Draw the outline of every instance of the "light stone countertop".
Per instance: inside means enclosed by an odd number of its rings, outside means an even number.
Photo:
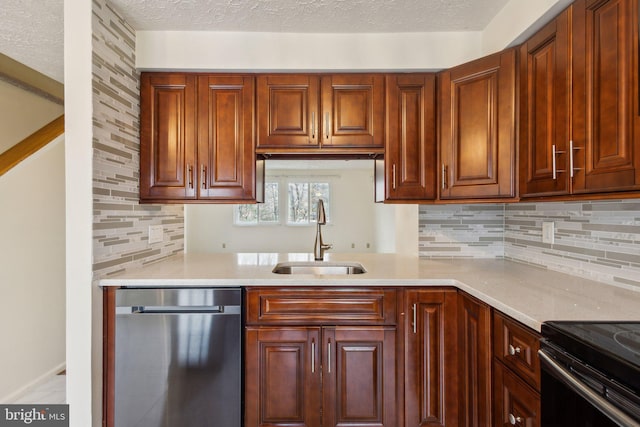
[[[368,272],[358,275],[283,275],[272,273],[273,268],[278,262],[314,260],[311,254],[244,253],[240,254],[189,254],[179,255],[101,280],[99,286],[150,287],[209,287],[234,286],[454,286],[474,296],[535,330],[540,331],[541,323],[550,320],[629,320],[640,321],[640,292],[617,287],[578,277],[506,260],[484,259],[465,259],[435,260],[391,254],[345,254],[327,253],[324,260],[328,262],[360,262]]]

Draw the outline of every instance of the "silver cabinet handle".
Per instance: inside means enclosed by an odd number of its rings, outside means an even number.
[[[392,189],[395,190],[396,190],[396,164],[393,164],[392,169]]]
[[[556,146],[554,143],[552,146],[552,179],[555,180],[557,179],[556,162]]]
[[[201,166],[201,179],[202,185],[201,183],[202,189],[206,189],[206,167],[203,163]]]
[[[442,164],[441,179],[442,183],[441,184],[442,189],[445,190],[447,187],[446,173],[446,169],[447,169],[445,164]]]
[[[312,112],[311,115],[311,137],[313,141],[315,138],[315,112]],[[311,140],[310,143],[312,142]]]
[[[573,140],[570,140],[570,176],[572,179],[575,175],[575,171],[578,171],[584,169],[582,168],[576,168],[574,165],[574,153],[576,150],[580,150],[584,148],[582,147],[575,147],[574,144]]]
[[[312,340],[311,347],[311,372],[314,373],[315,373],[315,340]]]
[[[415,302],[412,307],[413,317],[412,316],[413,333],[416,334],[417,332],[417,305]]]
[[[325,115],[325,131],[326,139],[329,139],[329,134],[330,118],[329,113],[328,111]]]
[[[638,427],[640,424],[634,420],[584,384],[572,373],[553,359],[551,355],[541,348],[538,353],[541,363],[548,373],[568,387],[569,389],[574,391],[583,398],[597,408],[609,418],[620,425]]]
[[[328,344],[327,362],[328,364],[328,373],[331,373],[331,341],[329,341]]]
[[[513,425],[519,424],[522,420],[522,418],[521,417],[517,417],[510,413],[509,414],[508,416],[509,422],[512,426]]]
[[[518,355],[521,353],[521,349],[519,346],[515,346],[515,347],[511,344],[509,344],[508,349],[509,355],[513,356]]]
[[[188,182],[188,187],[192,189],[193,187],[193,169],[192,165],[188,164],[187,163]]]
[[[565,151],[558,151],[556,148],[556,144],[552,145],[552,169],[553,179],[556,180],[557,178],[557,173],[563,173],[566,171],[564,170],[557,169],[557,163],[556,156],[559,154],[564,154],[567,152]]]

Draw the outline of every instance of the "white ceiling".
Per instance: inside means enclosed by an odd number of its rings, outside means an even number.
[[[258,32],[318,33],[377,33],[463,31],[478,31],[484,29],[491,20],[509,0],[110,0],[115,9],[122,14],[135,30],[180,30]],[[0,52],[59,81],[63,81],[63,0],[0,0]]]

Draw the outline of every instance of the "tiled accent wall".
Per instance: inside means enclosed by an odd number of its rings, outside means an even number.
[[[94,198],[93,253],[94,280],[181,252],[184,247],[184,205],[142,205],[138,203],[139,161],[139,76],[135,68],[135,32],[113,8],[109,3],[102,0],[93,0],[93,194]],[[164,242],[148,245],[148,225],[164,225]]]
[[[547,268],[597,280],[614,285],[640,289],[640,200],[615,201],[558,202],[529,204],[525,203],[507,205],[505,213],[505,257],[511,259],[543,266]],[[542,243],[542,221],[554,221],[556,231],[554,244]]]
[[[504,205],[465,205],[421,206],[419,212],[419,255],[423,258],[461,258],[505,258],[575,275],[626,288],[640,290],[640,200],[598,201],[528,203],[524,202]],[[556,231],[554,244],[542,243],[542,224],[545,220],[554,222]]]
[[[479,204],[475,205],[461,204],[459,205],[421,205],[419,209],[419,256],[425,258],[501,258],[504,254],[504,204]]]

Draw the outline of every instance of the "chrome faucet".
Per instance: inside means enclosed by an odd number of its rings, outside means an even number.
[[[323,242],[321,230],[321,225],[326,224],[326,218],[323,200],[319,198],[317,209],[317,228],[315,241],[314,248],[314,256],[316,261],[322,261],[324,257],[324,251],[332,248],[332,244],[324,244]]]

